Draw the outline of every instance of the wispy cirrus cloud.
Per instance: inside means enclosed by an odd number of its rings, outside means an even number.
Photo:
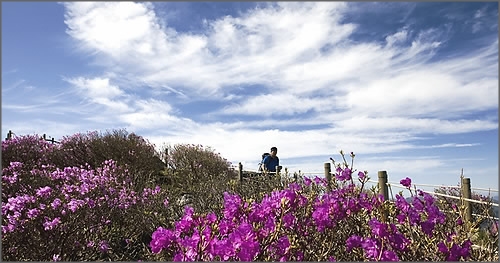
[[[99,61],[105,57],[118,82],[120,77],[142,83],[153,89],[164,86],[186,96],[186,102],[191,97],[210,99],[233,97],[232,101],[210,115],[261,116],[264,120],[278,116],[294,116],[308,113],[307,118],[314,117],[313,121],[304,119],[305,123],[316,125],[330,125],[334,120],[336,129],[356,131],[363,130],[365,126],[379,127],[380,131],[394,129],[415,134],[420,130],[448,133],[453,126],[453,133],[495,128],[495,122],[490,120],[468,120],[459,118],[463,112],[490,110],[497,107],[497,67],[494,62],[497,49],[492,46],[471,54],[442,59],[434,62],[430,61],[449,38],[449,26],[423,29],[413,28],[411,23],[386,36],[386,42],[354,42],[351,35],[359,28],[356,23],[343,23],[345,14],[352,11],[347,3],[279,3],[248,10],[239,17],[228,16],[205,21],[203,33],[180,32],[159,20],[153,4],[127,3],[67,3],[65,21],[70,36],[80,41],[82,47],[99,55]],[[164,101],[165,106],[156,107],[157,114],[168,123],[182,119],[179,112],[169,111],[174,96]],[[139,113],[128,113],[121,118],[126,123],[139,123],[155,110],[145,111],[135,107]],[[259,85],[263,88],[259,94],[241,96],[240,91],[246,85]],[[388,10],[397,6],[376,5],[376,8]],[[288,121],[276,119],[270,122],[278,125]],[[147,127],[152,127],[152,121],[143,121]]]
[[[76,77],[78,78],[68,79],[66,81],[76,88],[76,91],[79,95],[95,105],[100,105],[104,106],[108,110],[112,110],[114,114],[125,113],[131,110],[129,107],[130,100],[130,96],[125,94],[118,86],[110,84],[108,78],[90,78]]]

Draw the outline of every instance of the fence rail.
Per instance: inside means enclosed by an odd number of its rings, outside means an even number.
[[[415,183],[412,185],[420,186],[435,187],[439,187],[454,188],[462,188],[459,186],[447,186],[439,185],[423,184],[415,184]]]
[[[414,184],[412,185],[419,186],[437,187],[452,188],[461,188],[461,186],[448,186],[440,185],[422,184]],[[479,188],[471,187],[472,190],[490,191],[493,192],[499,192],[499,190],[498,189],[486,188]]]
[[[455,199],[468,201],[476,203],[485,204],[487,204],[487,202],[472,199],[468,198],[453,196],[440,193],[433,192],[422,190],[421,191],[429,194],[441,196],[450,198]],[[387,186],[390,187],[395,187],[400,188],[407,189],[406,187],[393,183],[387,183]],[[490,205],[495,206],[500,206],[497,204],[493,203]]]
[[[52,144],[56,143],[60,143],[60,142],[55,140],[52,136],[52,138],[47,138],[47,135],[45,134],[44,133],[40,139],[42,139],[46,141],[51,142]],[[7,134],[7,136],[5,140],[9,140],[13,138],[16,134],[14,133],[10,130],[9,131]]]
[[[443,188],[456,188],[460,189],[461,187],[462,186],[444,185],[438,185],[426,184],[422,184],[412,183],[412,185],[417,186],[431,187],[438,188],[442,187]],[[481,188],[471,187],[471,190],[489,191],[492,192],[499,192],[499,190],[490,188]],[[368,182],[374,183],[378,183],[378,181],[369,180]],[[391,183],[389,184],[399,185],[399,183]]]

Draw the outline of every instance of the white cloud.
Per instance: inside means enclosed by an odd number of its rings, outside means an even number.
[[[370,131],[379,133],[380,132],[388,131],[399,132],[403,134],[415,134],[426,133],[431,131],[437,133],[443,134],[462,133],[466,133],[484,130],[492,130],[498,128],[498,124],[492,121],[474,120],[476,121],[466,120],[443,120],[432,118],[422,118],[386,117],[374,117],[359,116],[348,119],[340,120],[335,122],[336,129],[340,132],[363,132],[369,126]]]
[[[140,73],[138,77],[154,86],[160,84],[183,84],[185,88],[198,95],[211,96],[223,86],[244,82],[268,83],[268,78],[273,77],[271,72],[289,64],[305,53],[312,52],[328,43],[333,44],[347,36],[354,28],[350,25],[338,25],[338,15],[329,16],[330,12],[335,14],[338,3],[317,5],[299,5],[292,8],[281,7],[266,9],[260,9],[241,18],[228,17],[211,22],[209,36],[177,33],[173,29],[161,27],[149,6],[132,3],[123,3],[119,6],[108,4],[89,7],[72,3],[65,5],[68,9],[65,21],[69,28],[68,32],[72,37],[81,41],[82,45],[92,51],[99,52],[99,56],[108,56],[115,65],[121,65],[119,69],[129,65],[135,65],[129,71]],[[128,37],[115,38],[112,36],[129,28],[141,28],[142,35],[132,34]],[[154,53],[148,57],[137,52],[144,46],[153,46]],[[123,15],[114,14],[119,10],[124,10]]]
[[[104,128],[105,127],[98,127],[92,124],[88,124],[84,127],[78,121],[72,122],[63,122],[56,120],[50,120],[40,118],[27,122],[20,120],[15,120],[10,123],[8,129],[12,129],[14,133],[20,136],[25,135],[31,135],[36,134],[40,135],[45,134],[51,138],[53,137],[56,141],[60,140],[64,136],[69,136],[76,133],[80,132],[84,132],[88,130]]]
[[[104,20],[89,24],[80,21],[87,21],[101,13],[113,13],[115,7],[110,4],[92,8],[90,14],[77,12],[79,5],[68,4],[69,11],[65,22],[75,27],[68,32],[74,37],[82,40],[84,45],[93,47],[104,55],[108,55],[114,63],[122,65],[136,65],[125,70],[138,73],[137,78],[152,86],[165,85],[175,87],[187,95],[208,97],[233,95],[234,90],[227,87],[249,84],[259,84],[274,88],[268,92],[286,96],[292,94],[328,93],[329,90],[344,91],[353,86],[361,86],[378,81],[382,85],[404,86],[408,94],[418,94],[421,87],[416,80],[428,88],[437,81],[449,86],[457,85],[456,77],[438,71],[433,78],[425,77],[427,65],[421,64],[432,56],[434,49],[438,48],[443,40],[441,36],[445,31],[432,28],[419,32],[409,47],[384,47],[374,43],[347,44],[349,35],[356,29],[356,25],[339,23],[340,18],[347,5],[342,3],[316,3],[292,5],[286,3],[250,11],[240,17],[227,16],[217,20],[206,22],[209,30],[204,34],[196,35],[178,32],[171,28],[162,28],[151,6],[128,3],[116,8],[129,8],[120,15],[110,15]],[[170,48],[155,48],[151,56],[137,56],[138,49],[134,44],[138,38],[133,34],[121,42],[123,54],[115,57],[116,50],[106,44],[93,46],[93,40],[113,44],[104,32],[119,32],[126,27],[147,27],[140,39],[142,45]],[[408,31],[404,30],[388,37],[388,42],[408,40]],[[283,114],[303,111],[302,105],[291,103]],[[407,71],[422,71],[420,76],[399,76],[400,71],[406,67]],[[421,99],[425,106],[434,103],[435,97],[429,96]],[[321,48],[331,46],[330,52],[322,53]],[[392,111],[402,107],[398,105],[387,109]],[[379,87],[373,86],[372,91]]]
[[[126,2],[110,3],[100,3],[81,2],[77,3],[66,3],[67,12],[65,16],[65,22],[68,27],[67,33],[76,39],[81,41],[88,48],[97,51],[105,52],[113,57],[126,56],[132,51],[144,55],[152,55],[151,44],[148,42],[155,39],[147,38],[156,35],[160,38],[165,35],[157,27],[155,14],[151,9],[151,5],[146,4]]]
[[[442,160],[436,159],[427,158],[423,159],[409,159],[390,160],[378,160],[368,161],[358,160],[356,166],[364,168],[361,169],[369,171],[371,178],[376,179],[376,171],[387,171],[390,175],[391,171],[407,171],[412,174],[422,174],[430,169],[434,169],[443,166],[444,164]],[[407,177],[400,174],[396,177],[391,179],[392,182],[399,182],[399,180]]]
[[[455,119],[462,112],[493,109],[497,106],[495,95],[497,84],[495,78],[484,78],[485,71],[478,69],[479,58],[495,51],[490,49],[468,56],[445,60],[432,64],[427,61],[447,38],[442,36],[448,29],[431,28],[420,31],[406,27],[386,38],[386,45],[373,42],[355,43],[348,38],[358,27],[354,24],[341,24],[341,18],[349,5],[342,3],[281,3],[251,10],[239,17],[228,16],[205,22],[205,34],[183,33],[160,23],[152,5],[131,3],[96,5],[88,8],[75,3],[68,3],[66,21],[69,26],[68,33],[88,47],[121,67],[111,67],[117,75],[135,76],[137,81],[152,87],[167,86],[172,90],[190,97],[236,98],[217,112],[223,115],[244,115],[263,116],[263,120],[227,125],[223,123],[197,124],[187,118],[176,116],[169,102],[136,102],[131,111],[117,117],[123,122],[137,129],[154,129],[175,127],[180,134],[171,140],[195,140],[224,149],[247,140],[246,149],[260,149],[269,141],[282,142],[304,140],[303,148],[312,147],[315,151],[301,154],[309,155],[350,144],[369,152],[409,149],[416,147],[411,142],[415,135],[423,132],[450,133],[495,129],[495,121]],[[266,142],[256,148],[250,145],[262,136],[244,127],[266,128],[281,127],[274,136],[266,137]],[[334,125],[330,128],[298,132],[287,131],[286,126],[295,125]],[[252,97],[238,93],[248,84],[264,86],[263,93]],[[332,133],[338,140],[336,144],[327,143],[320,137]],[[131,33],[117,39],[111,37],[116,32],[124,32],[125,28],[131,28]],[[292,117],[305,112],[314,114],[312,120]],[[364,132],[368,127],[378,133],[370,137]],[[275,119],[279,116],[288,116],[293,119]],[[239,156],[236,150],[230,150],[230,155]],[[223,143],[216,139],[225,133]],[[461,63],[462,58],[476,63]],[[297,153],[298,145],[289,151]],[[96,15],[104,18],[91,21]],[[486,74],[494,69],[487,67]],[[354,131],[354,136],[345,135]],[[392,132],[393,136],[383,137]]]
[[[110,79],[106,77],[100,77],[90,78],[79,77],[66,79],[76,90],[83,100],[89,100],[89,103],[78,106],[82,109],[86,109],[90,110],[85,119],[98,123],[124,127],[134,131],[145,129],[152,129],[164,127],[171,127],[184,128],[187,126],[180,124],[193,122],[191,120],[174,116],[175,111],[169,103],[153,98],[142,99],[138,94],[128,93],[117,85],[111,83]]]
[[[246,99],[240,104],[235,106],[230,105],[221,112],[227,114],[255,115],[265,117],[280,115],[292,116],[296,114],[304,113],[311,110],[320,111],[324,107],[331,108],[328,106],[332,103],[327,99],[319,98],[321,99],[314,98],[300,97],[290,94],[267,94]],[[295,105],[292,107],[289,105]]]
[[[479,9],[481,10],[477,10],[474,15],[474,18],[477,19],[483,17],[485,14],[485,10],[483,9]]]
[[[498,93],[498,82],[494,79],[480,79],[472,83],[464,83],[460,76],[454,76],[441,73],[432,66],[431,69],[408,72],[392,78],[375,79],[366,85],[354,90],[347,95],[347,103],[353,107],[353,111],[365,114],[384,116],[388,115],[423,116],[435,116],[446,117],[442,115],[458,111],[481,110],[494,108],[497,104],[497,100],[493,96]],[[365,101],[370,103],[360,103]]]
[[[465,144],[451,143],[445,143],[447,144],[432,145],[427,148],[437,148],[454,147],[469,147],[478,146],[481,144],[477,143],[469,143]]]
[[[401,43],[406,41],[408,37],[408,31],[406,30],[401,30],[394,34],[386,37],[386,41],[388,46],[392,46],[396,43]]]
[[[108,78],[93,78],[89,79],[87,78],[79,77],[77,78],[67,79],[66,81],[71,84],[76,88],[78,93],[83,97],[89,100],[93,103],[105,106],[105,108],[114,112],[125,112],[129,111],[129,106],[127,103],[127,99],[128,95],[123,92],[118,86],[111,85]],[[124,101],[120,101],[119,98],[124,99]]]
[[[123,94],[123,92],[116,86],[109,84],[109,78],[99,78],[87,79],[80,77],[73,79],[69,79],[68,82],[69,82],[78,88],[81,89],[84,94],[94,99],[105,97],[106,98],[113,98]]]
[[[17,90],[22,84],[26,82],[27,81],[23,79],[19,79],[21,80],[18,80],[12,84],[8,85],[7,86],[2,88],[2,93],[6,93],[11,91],[13,90]]]
[[[116,116],[120,120],[133,130],[150,129],[164,128],[167,127],[171,131],[181,131],[188,126],[193,124],[191,120],[184,118],[180,118],[172,115],[172,107],[167,103],[153,99],[149,99],[147,100],[138,100],[133,104],[133,111]]]

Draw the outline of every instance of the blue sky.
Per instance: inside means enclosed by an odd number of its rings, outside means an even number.
[[[475,3],[253,2],[163,2],[145,3],[123,2],[95,3],[85,2],[2,2],[2,132],[4,139],[8,129],[17,134],[46,134],[57,139],[76,133],[96,130],[101,131],[124,128],[143,136],[158,146],[165,144],[192,143],[210,146],[235,164],[242,162],[245,168],[255,170],[261,154],[273,146],[278,147],[281,164],[291,171],[320,172],[330,157],[340,161],[339,151],[356,152],[355,168],[367,171],[375,181],[379,170],[387,170],[390,181],[396,182],[408,176],[417,184],[457,185],[462,167],[474,187],[498,189],[498,3]]]

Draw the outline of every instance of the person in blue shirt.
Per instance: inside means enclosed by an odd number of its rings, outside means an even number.
[[[271,147],[271,149],[270,154],[263,159],[262,163],[262,167],[263,171],[268,172],[276,172],[276,167],[279,166],[279,159],[277,155],[277,147]]]

